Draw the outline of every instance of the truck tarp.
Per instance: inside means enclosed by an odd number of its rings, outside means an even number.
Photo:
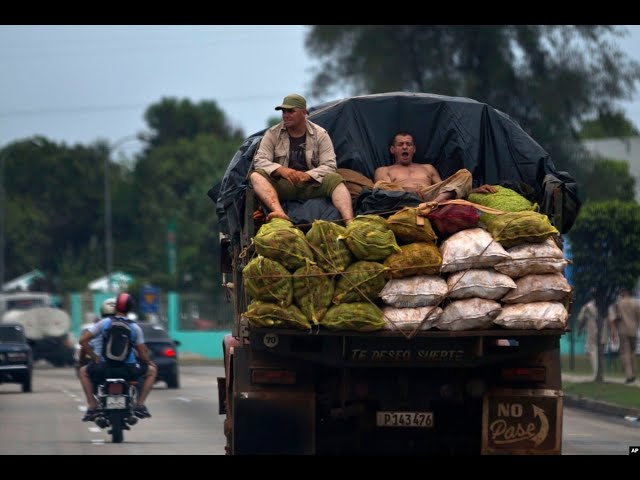
[[[555,201],[550,201],[543,185],[549,174],[560,181],[563,193],[572,197],[570,212],[564,212],[561,226],[557,225],[562,234],[570,228],[580,207],[574,179],[567,172],[557,172],[549,154],[512,119],[506,114],[486,104],[467,98],[421,93],[394,92],[353,97],[326,103],[310,109],[309,120],[325,128],[330,135],[336,152],[338,168],[352,169],[373,179],[375,169],[393,163],[388,148],[396,132],[406,131],[412,134],[416,143],[416,162],[434,164],[442,178],[447,178],[461,168],[466,168],[472,173],[474,186],[485,184],[516,184],[521,181],[534,189],[536,201],[541,205],[558,205]],[[213,200],[217,198],[216,207],[222,232],[233,236],[240,231],[247,179],[253,157],[265,129],[246,138],[232,159],[220,185],[209,193]]]

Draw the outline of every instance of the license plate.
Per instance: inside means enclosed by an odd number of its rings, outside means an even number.
[[[376,425],[379,427],[410,427],[433,428],[433,412],[411,412],[389,411],[378,411],[376,417]]]
[[[124,409],[126,406],[126,398],[122,396],[107,396],[106,401],[106,409]]]

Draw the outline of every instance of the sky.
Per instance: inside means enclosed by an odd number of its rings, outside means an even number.
[[[310,93],[312,70],[317,64],[304,50],[305,27],[298,25],[174,25],[114,25],[0,25],[0,149],[14,141],[38,135],[69,145],[88,144],[104,138],[124,154],[133,153],[143,147],[137,140],[121,141],[146,129],[144,110],[166,96],[195,102],[214,100],[227,115],[231,123],[249,135],[266,127],[267,118],[278,114],[274,109],[288,93],[300,93],[308,97],[310,107],[315,99]],[[640,61],[640,25],[627,26],[631,35],[619,40],[620,45],[634,59]],[[640,84],[633,101],[621,104],[634,124],[640,129]]]

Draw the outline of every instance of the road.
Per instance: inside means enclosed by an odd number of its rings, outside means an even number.
[[[181,366],[181,389],[168,390],[163,382],[157,383],[146,402],[153,418],[141,420],[128,431],[124,431],[124,444],[112,444],[110,436],[91,422],[80,422],[86,403],[79,383],[72,368],[52,368],[39,366],[34,371],[33,392],[29,394],[22,393],[18,384],[0,384],[0,454],[7,455],[33,454],[42,455],[110,455],[114,454],[139,455],[204,455],[224,454],[223,416],[218,415],[217,386],[216,377],[224,372],[221,367]]]
[[[33,393],[24,394],[17,384],[0,384],[0,454],[5,455],[194,455],[223,455],[225,441],[222,428],[223,416],[218,415],[217,386],[216,378],[222,375],[223,369],[218,366],[181,366],[181,389],[170,390],[162,383],[158,383],[149,396],[147,404],[154,417],[142,420],[129,431],[125,431],[124,444],[112,444],[105,430],[101,430],[92,423],[81,423],[85,402],[73,369],[39,366],[34,370]],[[608,455],[627,455],[629,445],[640,445],[640,427],[618,418],[601,416],[580,410],[565,408],[564,421],[563,455],[603,454]]]

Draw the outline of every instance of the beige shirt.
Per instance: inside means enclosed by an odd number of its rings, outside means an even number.
[[[308,169],[306,172],[316,181],[321,183],[324,177],[329,173],[337,172],[336,156],[331,139],[327,131],[318,125],[306,120],[307,126],[305,156]],[[254,157],[254,169],[264,170],[270,175],[281,166],[289,167],[290,142],[288,133],[282,122],[266,130],[259,147]]]
[[[582,307],[577,317],[578,325],[578,333],[581,333],[584,328],[586,327],[585,345],[596,346],[598,311],[596,305],[595,300],[591,300]],[[607,322],[603,322],[603,324],[599,343],[606,344],[608,340],[609,334]]]
[[[638,330],[640,322],[640,301],[632,297],[629,296],[625,297],[619,297],[619,298],[616,304],[614,323],[617,326],[619,335],[630,337],[636,337],[638,334]]]

